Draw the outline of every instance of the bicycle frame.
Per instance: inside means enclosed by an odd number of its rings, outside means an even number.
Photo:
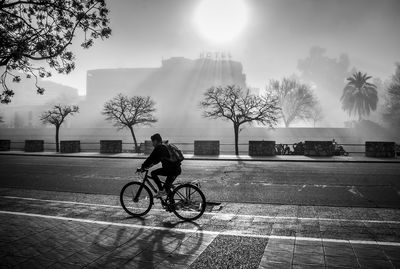
[[[172,212],[180,219],[192,221],[199,218],[204,213],[206,206],[206,200],[204,195],[199,186],[201,184],[192,181],[191,182],[172,184],[170,192],[167,189],[167,196],[156,195],[160,201],[163,208],[168,212]],[[148,179],[155,179],[149,175],[149,169],[141,170],[139,169],[136,171],[138,179],[126,184],[122,189],[120,193],[120,202],[124,210],[129,214],[136,217],[143,216],[149,212],[154,204],[154,195],[158,190],[157,186]],[[142,208],[138,208],[131,202],[138,203],[139,199],[147,204]],[[165,181],[161,181],[161,185],[165,187]],[[142,192],[145,192],[145,197],[141,197]],[[125,191],[129,188],[131,188],[133,187],[132,191]],[[192,197],[195,193],[197,194],[193,200]],[[136,194],[134,193],[134,189],[136,189]]]
[[[149,179],[150,177],[148,175],[149,170],[145,170],[145,174],[143,178],[142,184],[139,189],[135,197],[134,196],[134,201],[137,201],[139,196],[140,196],[141,192],[143,188],[143,184],[144,186],[147,182],[147,185],[155,192],[157,192],[157,190],[151,183]]]
[[[158,192],[158,189],[153,185],[149,179],[153,179],[152,177],[148,175],[149,171],[146,168],[142,183],[136,195],[133,200],[137,202],[138,198],[140,195],[143,188],[143,185],[146,185],[146,182],[153,192]],[[159,198],[163,206],[171,205],[168,203],[168,199],[163,199],[161,197]],[[165,184],[166,183],[160,180],[162,185],[164,186]],[[168,196],[166,197],[168,198]]]
[[[153,191],[153,192],[157,192],[158,191],[150,181],[149,179],[153,179],[152,177],[148,175],[149,171],[146,168],[142,183],[136,195],[133,200],[137,202],[138,198],[140,195],[143,188],[143,185],[147,184]],[[168,195],[166,199],[160,198],[162,197],[159,198],[163,206],[174,206],[174,202],[172,202],[172,203],[168,201]],[[185,200],[191,198],[191,193],[186,192],[186,197],[182,196],[182,194],[178,192],[177,195],[181,198]],[[198,183],[193,183],[197,186],[200,187],[200,184]],[[161,181],[161,185],[165,185],[165,182]]]

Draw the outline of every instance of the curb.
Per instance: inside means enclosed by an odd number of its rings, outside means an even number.
[[[400,164],[400,159],[391,159],[385,160],[381,159],[375,160],[345,160],[335,159],[320,157],[322,159],[284,159],[250,158],[241,158],[227,157],[223,158],[209,157],[186,157],[185,160],[190,161],[232,161],[255,162],[293,162],[330,163],[392,163],[390,164],[396,163]],[[23,156],[46,157],[55,157],[78,158],[87,158],[120,159],[146,159],[148,156],[117,156],[109,154],[95,155],[92,156],[88,155],[83,155],[55,154],[57,153],[51,154],[25,153],[4,152],[0,152],[0,157],[1,155],[16,156]]]

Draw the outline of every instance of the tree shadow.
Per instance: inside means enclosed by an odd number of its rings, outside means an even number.
[[[180,221],[176,222],[167,221],[162,223],[162,226],[146,226],[146,218],[135,218],[143,228],[132,228],[124,226],[116,226],[110,225],[101,230],[94,238],[90,251],[97,253],[101,252],[106,253],[95,261],[95,266],[99,268],[112,266],[119,267],[126,263],[140,265],[144,268],[153,268],[158,264],[165,260],[175,263],[182,262],[184,258],[195,253],[199,248],[203,241],[203,236],[200,225],[195,222]],[[190,245],[184,245],[184,250],[181,249],[182,243],[190,237],[191,239]],[[182,231],[185,229],[194,231],[192,232]],[[178,254],[173,254],[176,250]]]

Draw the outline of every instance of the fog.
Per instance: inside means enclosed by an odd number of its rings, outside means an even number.
[[[204,37],[194,19],[196,11],[202,0],[147,1],[143,0],[120,0],[107,2],[110,12],[112,36],[104,41],[96,41],[92,48],[85,50],[80,47],[81,34],[77,35],[71,47],[76,57],[76,69],[68,75],[53,74],[52,78],[38,81],[47,89],[43,96],[36,94],[32,83],[24,79],[20,84],[9,82],[16,94],[11,104],[0,106],[4,121],[1,128],[42,128],[37,116],[51,104],[63,102],[81,106],[81,113],[69,121],[65,127],[83,128],[112,128],[111,124],[106,122],[100,112],[105,101],[121,92],[130,95],[150,95],[156,102],[158,123],[153,128],[231,128],[229,124],[218,120],[203,119],[198,104],[205,89],[212,86],[233,83],[253,89],[254,94],[263,93],[270,80],[293,76],[310,85],[321,105],[324,117],[316,126],[331,128],[345,127],[345,122],[355,120],[342,110],[340,100],[347,78],[357,70],[369,74],[377,86],[379,98],[378,109],[364,119],[383,125],[379,112],[384,102],[385,92],[384,84],[395,71],[395,63],[400,60],[400,36],[397,31],[400,27],[400,1],[394,0],[375,1],[371,0],[268,0],[244,0],[246,19],[240,31],[231,39],[223,41]],[[291,127],[314,127],[310,121],[297,121]],[[222,8],[215,14],[221,14],[221,19],[231,10]],[[211,53],[209,58],[203,59],[207,53]]]

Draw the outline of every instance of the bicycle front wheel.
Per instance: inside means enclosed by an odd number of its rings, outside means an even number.
[[[192,221],[197,219],[202,216],[205,210],[206,206],[206,200],[204,195],[198,187],[191,184],[182,184],[173,190],[171,197],[173,207],[173,211],[175,215],[181,219],[188,221]]]
[[[148,213],[152,207],[153,201],[153,196],[151,192],[147,186],[141,183],[137,182],[132,182],[125,185],[122,189],[120,195],[120,202],[124,210],[129,214],[137,217],[142,216]]]

